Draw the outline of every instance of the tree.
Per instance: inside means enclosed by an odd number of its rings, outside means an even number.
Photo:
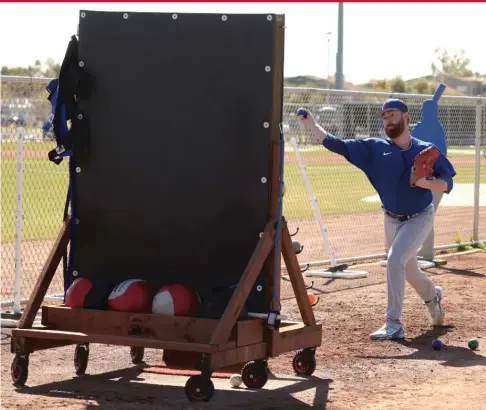
[[[20,76],[39,77],[44,77],[53,78],[59,75],[60,68],[60,64],[56,63],[52,58],[46,59],[46,68],[41,63],[39,59],[35,61],[34,65],[30,65],[26,67],[13,67],[3,66],[1,69],[1,74],[4,75]]]
[[[415,83],[414,87],[417,93],[420,94],[426,94],[429,88],[429,86],[428,82],[422,79]]]
[[[436,61],[432,63],[431,67],[434,76],[441,72],[447,74],[459,77],[469,77],[473,75],[473,72],[468,68],[470,64],[470,59],[467,58],[463,49],[455,51],[453,55],[451,56],[448,50],[441,48],[436,48],[435,53]]]
[[[390,84],[392,93],[393,92],[400,93],[405,93],[406,91],[406,85],[403,79],[399,76],[397,76],[392,80]]]

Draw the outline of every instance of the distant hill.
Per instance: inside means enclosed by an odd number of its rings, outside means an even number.
[[[441,82],[432,76],[425,76],[419,78],[411,79],[403,81],[407,93],[429,94],[433,94]],[[303,75],[302,76],[288,77],[284,79],[284,86],[289,87],[301,87],[325,89],[329,88],[327,79],[313,76]],[[348,82],[344,83],[344,90],[361,91],[391,92],[393,79],[387,79],[385,80],[372,80],[363,84],[355,84]],[[444,95],[462,95],[466,94],[461,89],[457,89],[454,81],[448,78],[445,82],[447,86]],[[330,88],[334,90],[335,86],[334,77],[331,77],[330,81],[331,83]]]

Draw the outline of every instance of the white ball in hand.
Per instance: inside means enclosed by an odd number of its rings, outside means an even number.
[[[230,378],[230,383],[233,388],[237,388],[240,387],[241,383],[242,383],[242,379],[240,374],[233,374]]]

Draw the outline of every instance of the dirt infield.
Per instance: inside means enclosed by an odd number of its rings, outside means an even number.
[[[11,384],[9,370],[12,358],[9,349],[9,330],[2,329],[2,408],[10,410],[31,408],[42,409],[93,410],[224,409],[304,409],[313,408],[334,410],[355,409],[408,409],[423,408],[429,410],[483,409],[486,401],[486,353],[486,324],[483,313],[486,308],[486,251],[450,257],[446,266],[427,270],[430,275],[445,291],[446,326],[434,329],[429,326],[426,309],[408,286],[403,320],[408,334],[404,342],[371,342],[367,336],[382,324],[386,300],[384,284],[322,295],[320,303],[314,309],[317,318],[323,325],[322,345],[317,351],[317,369],[312,377],[306,379],[292,375],[290,353],[269,360],[272,377],[262,391],[250,391],[245,388],[231,389],[227,380],[215,378],[216,394],[209,404],[197,405],[187,402],[183,389],[186,376],[164,376],[142,372],[129,362],[129,348],[91,345],[87,375],[80,377],[73,375],[73,346],[38,352],[31,355],[28,381],[25,387],[17,389]],[[149,349],[146,354],[146,362],[150,365],[156,364],[161,360],[162,352]],[[295,301],[288,300],[283,307],[292,318],[299,319]],[[435,352],[431,347],[433,338],[442,338],[446,348]],[[477,337],[481,345],[477,351],[468,350],[467,339]],[[322,286],[317,279],[315,287]]]

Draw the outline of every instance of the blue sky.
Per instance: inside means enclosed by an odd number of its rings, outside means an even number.
[[[332,32],[330,70],[334,75],[337,44],[337,3],[79,3],[9,4],[1,3],[0,8],[0,65],[28,65],[39,59],[44,60],[49,57],[61,62],[70,36],[76,32],[80,9],[99,10],[173,12],[247,13],[286,13],[285,76],[308,75],[327,77],[328,51],[327,32]],[[345,79],[354,83],[364,82],[370,79],[391,78],[399,74],[406,79],[429,74],[436,47],[444,47],[452,51],[462,48],[471,60],[471,70],[486,73],[486,55],[484,51],[486,3],[344,3],[344,65]]]

